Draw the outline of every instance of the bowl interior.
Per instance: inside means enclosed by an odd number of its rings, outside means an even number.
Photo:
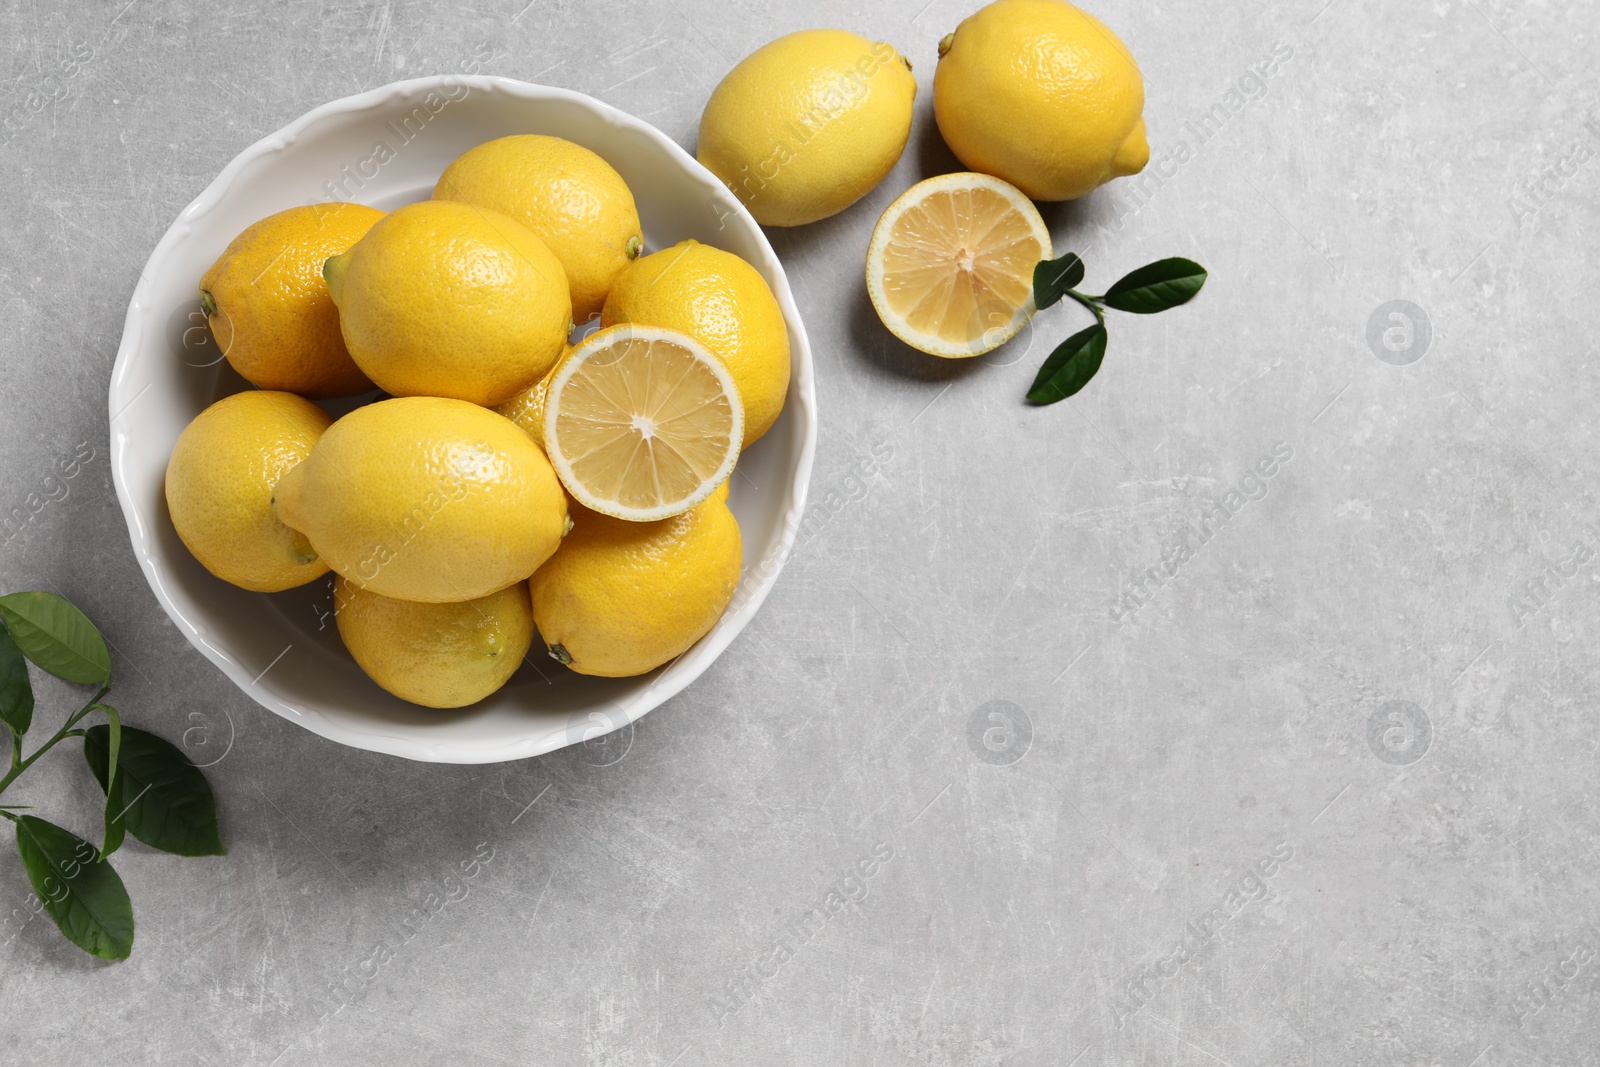
[[[191,642],[261,704],[339,742],[417,759],[467,763],[523,758],[594,737],[630,722],[691,682],[742,629],[770,588],[798,526],[815,442],[810,352],[781,267],[758,226],[721,184],[655,129],[581,95],[492,77],[415,79],[324,106],[241,154],[178,219],[152,255],[134,295],[112,380],[110,399],[113,473],[139,561],[160,602]],[[449,712],[422,709],[390,696],[365,677],[344,649],[334,627],[329,579],[275,595],[251,594],[212,577],[183,547],[169,521],[162,487],[167,459],[180,432],[207,404],[251,386],[231,370],[210,338],[198,303],[198,280],[236,234],[265,215],[301,204],[348,199],[388,210],[429,196],[442,169],[466,149],[497,136],[531,132],[562,136],[596,151],[621,173],[636,196],[648,253],[690,237],[738,254],[763,272],[787,317],[794,363],[788,403],[776,426],[741,457],[729,497],[743,534],[745,570],[735,601],[714,630],[678,660],[640,679],[606,680],[575,676],[546,657],[537,639],[526,663],[503,691],[470,708]],[[335,416],[366,400],[327,404]]]

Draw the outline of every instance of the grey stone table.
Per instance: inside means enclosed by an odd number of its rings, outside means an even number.
[[[1163,254],[1198,258],[1213,274],[1198,302],[1157,319],[1118,318],[1105,370],[1071,403],[1029,410],[1020,398],[1051,344],[1082,323],[1064,306],[992,358],[955,366],[916,356],[881,329],[862,290],[862,254],[879,211],[917,177],[956,168],[932,126],[935,44],[977,1],[773,4],[638,0],[275,5],[118,0],[107,5],[5,5],[0,290],[0,514],[28,516],[0,547],[0,587],[58,589],[85,606],[110,636],[128,720],[179,737],[213,766],[228,857],[177,861],[132,842],[118,860],[139,920],[134,957],[113,966],[89,960],[28,912],[21,863],[0,850],[0,1062],[23,1064],[492,1064],[1375,1065],[1461,1067],[1594,1064],[1600,1057],[1600,802],[1595,798],[1600,556],[1592,249],[1600,236],[1600,130],[1593,7],[1580,1],[1097,3],[1141,59],[1149,85],[1150,171],[1047,214],[1060,247],[1084,253],[1091,285]],[[810,25],[843,25],[895,43],[915,62],[921,90],[912,147],[886,183],[850,212],[801,231],[773,231],[816,350],[822,427],[808,536],[757,619],[699,682],[614,743],[496,767],[426,766],[337,747],[259,709],[185,643],[142,581],[110,486],[105,395],[125,308],[142,263],[175,214],[243,147],[325,100],[476,59],[486,72],[572,87],[645,118],[691,149],[702,102],[732,62],[768,39]],[[95,822],[94,785],[65,753],[24,778],[25,796],[80,829]]]

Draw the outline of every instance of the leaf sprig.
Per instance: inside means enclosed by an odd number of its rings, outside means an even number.
[[[225,854],[217,828],[214,798],[202,772],[176,747],[156,735],[123,725],[118,710],[102,701],[112,688],[110,655],[102,635],[81,611],[59,595],[24,591],[0,597],[0,722],[10,746],[10,770],[0,778],[0,795],[41,756],[68,737],[83,738],[86,763],[106,793],[101,848],[39,817],[20,813],[25,805],[0,804],[0,816],[15,824],[17,847],[40,907],[71,942],[93,956],[110,960],[127,958],[133,949],[134,923],[131,902],[122,881],[106,859],[120,847],[127,833],[153,848],[186,856]],[[94,697],[69,717],[54,735],[24,759],[21,744],[33,721],[34,697],[27,662],[69,682],[98,686]],[[107,723],[78,729],[78,723],[98,711]]]
[[[1189,302],[1203,287],[1208,274],[1197,262],[1177,257],[1160,260],[1136,269],[1117,281],[1103,295],[1088,295],[1077,290],[1086,275],[1085,263],[1075,252],[1037,264],[1032,278],[1036,308],[1043,310],[1069,297],[1092,312],[1096,323],[1064,340],[1045,360],[1027,394],[1027,400],[1039,405],[1053,404],[1076,394],[1094,377],[1103,362],[1109,338],[1104,313],[1106,308],[1136,314],[1155,314]]]

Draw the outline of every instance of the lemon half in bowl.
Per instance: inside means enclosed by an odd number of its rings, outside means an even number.
[[[598,331],[578,345],[553,372],[547,388],[543,433],[546,450],[560,480],[577,501],[593,510],[629,521],[650,522],[681,514],[702,501],[729,478],[739,455],[745,417],[738,389],[728,369],[698,341],[678,331],[626,324]]]

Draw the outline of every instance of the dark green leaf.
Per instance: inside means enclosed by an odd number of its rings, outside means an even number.
[[[134,940],[134,922],[130,900],[121,880],[109,863],[100,862],[100,856],[93,846],[67,831],[35,816],[24,815],[17,818],[17,845],[31,884],[48,914],[67,938],[90,955],[109,960],[128,958]]]
[[[188,856],[225,855],[217,825],[214,796],[202,772],[175,746],[155,735],[126,725],[122,729],[116,788],[125,811],[118,810],[128,832],[149,846],[171,853]],[[86,731],[84,753],[89,766],[104,789],[107,784],[109,761],[109,727],[96,725]]]
[[[1105,354],[1108,336],[1105,326],[1098,323],[1070,337],[1058,346],[1045,361],[1027,395],[1028,400],[1041,405],[1052,404],[1071,396],[1083,388],[1099,369]]]
[[[123,783],[120,776],[107,791],[103,816],[104,838],[102,849],[102,857],[108,857],[121,847],[124,842],[126,834],[125,814],[127,805],[124,800]]]
[[[110,657],[104,639],[84,614],[62,597],[46,592],[21,592],[0,597],[0,613],[19,649],[37,666],[69,682],[95,684],[104,682],[111,673]]]
[[[1115,283],[1102,298],[1105,305],[1123,312],[1153,314],[1187,303],[1199,292],[1207,278],[1207,272],[1198,264],[1183,258],[1168,258],[1138,268]]]
[[[25,735],[31,724],[34,702],[34,697],[24,656],[8,632],[0,627],[0,719],[19,737]]]
[[[108,716],[108,726],[94,728],[107,731],[101,735],[106,742],[108,779],[102,782],[106,795],[104,814],[104,842],[102,846],[102,857],[109,857],[120,847],[124,839],[126,830],[123,780],[125,776],[120,769],[120,753],[123,731],[118,712],[110,706],[102,704],[97,706]]]
[[[1076,287],[1083,279],[1086,270],[1082,260],[1076,253],[1068,253],[1058,259],[1039,262],[1034,269],[1033,284],[1036,308],[1042,310],[1056,303],[1071,289]]]

